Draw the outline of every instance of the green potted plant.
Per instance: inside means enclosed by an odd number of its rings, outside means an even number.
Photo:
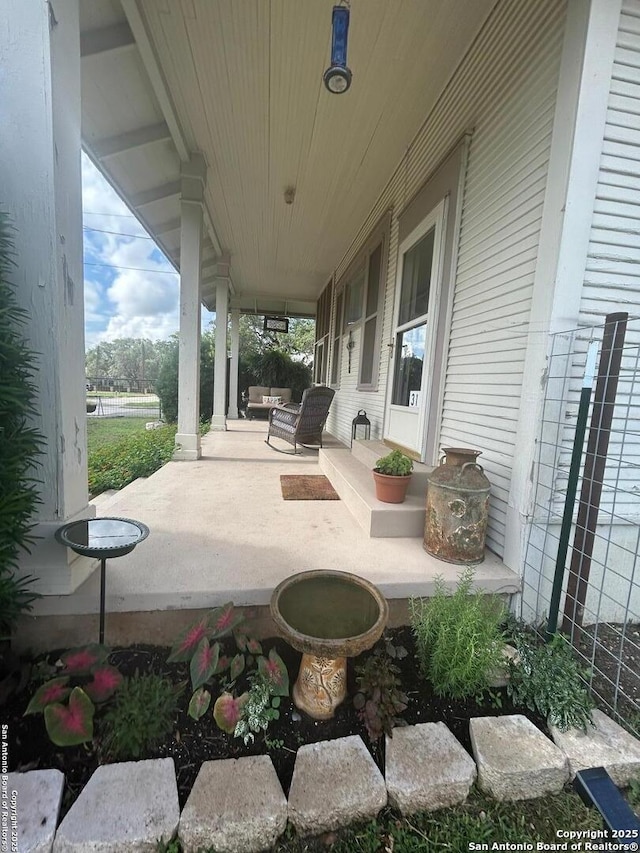
[[[385,456],[378,459],[373,472],[377,499],[383,502],[394,503],[402,503],[405,499],[411,476],[413,465],[412,459],[398,450],[394,450]]]

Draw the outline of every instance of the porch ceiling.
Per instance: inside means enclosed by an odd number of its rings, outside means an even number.
[[[313,314],[315,298],[340,260],[496,0],[351,0],[348,64],[354,73],[351,89],[339,97],[326,92],[321,74],[329,61],[331,0],[81,0],[83,140],[89,154],[179,267],[179,168],[189,151],[202,151],[208,164],[206,196],[207,258],[229,252],[234,293],[230,304],[249,310]],[[203,301],[212,309],[215,291],[204,270]],[[284,190],[295,186],[294,204],[285,205]]]

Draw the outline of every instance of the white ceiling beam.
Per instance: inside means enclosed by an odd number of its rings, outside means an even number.
[[[187,162],[190,158],[190,153],[183,133],[177,118],[177,114],[163,74],[141,13],[136,0],[121,0],[122,6],[155,94],[177,150],[181,161]]]
[[[122,134],[102,139],[93,143],[92,147],[95,154],[100,160],[162,141],[170,140],[171,136],[168,126],[164,121],[156,124],[138,128]]]
[[[175,181],[137,193],[131,196],[129,200],[131,204],[134,208],[140,208],[160,200],[174,196],[179,196],[181,192],[181,181]]]
[[[157,225],[153,225],[153,232],[160,235],[167,234],[176,231],[180,230],[181,226],[181,219],[178,217]]]
[[[175,107],[143,17],[140,11],[137,0],[121,0],[121,4],[131,30],[133,34],[153,89],[181,161],[185,162],[189,161],[191,154],[187,145],[185,136],[180,125]],[[205,228],[218,255],[223,254],[223,250],[205,201],[203,208]]]
[[[82,59],[113,51],[136,46],[133,33],[127,23],[121,23],[110,26],[86,31],[80,35],[80,51]]]

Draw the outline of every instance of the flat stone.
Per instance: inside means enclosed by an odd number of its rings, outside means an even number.
[[[287,802],[269,755],[204,762],[180,818],[179,834],[185,853],[211,847],[220,853],[256,853],[273,845],[286,828],[287,818]]]
[[[8,773],[7,791],[9,812],[7,828],[9,833],[7,850],[11,850],[12,830],[17,830],[17,849],[22,853],[49,853],[52,849],[64,786],[64,776],[59,770],[49,769],[32,771],[25,773]],[[15,814],[15,827],[12,820]]]
[[[99,766],[58,828],[53,849],[54,853],[156,853],[158,840],[169,841],[174,835],[178,826],[180,812],[173,759],[166,758]]]
[[[476,764],[443,722],[422,724],[394,729],[392,738],[386,737],[386,784],[390,803],[405,816],[420,811],[430,811],[455,805],[464,802],[476,777]]]
[[[477,766],[479,787],[499,800],[514,800],[531,799],[559,792],[569,777],[568,761],[565,755],[532,723],[522,715],[474,718],[470,720],[470,732],[473,751]]]
[[[302,746],[298,751],[290,790],[288,806],[289,819],[300,836],[315,835],[340,828],[354,822],[375,818],[387,801],[387,792],[383,777],[359,735]]]
[[[563,733],[553,725],[549,728],[555,743],[568,757],[571,777],[580,769],[603,766],[616,786],[623,787],[629,785],[632,779],[640,776],[640,742],[613,720],[600,710],[593,710],[592,715],[594,727],[589,727],[586,733],[579,729],[571,729]]]
[[[502,660],[498,666],[488,674],[488,685],[492,688],[500,688],[505,686],[509,683],[511,672],[509,664],[512,662],[515,665],[520,664],[520,657],[518,651],[511,645],[505,644],[501,651]]]

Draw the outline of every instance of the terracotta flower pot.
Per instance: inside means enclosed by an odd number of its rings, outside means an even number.
[[[376,496],[379,501],[390,503],[400,503],[404,502],[411,477],[411,475],[398,476],[381,474],[374,469],[373,474],[376,491]]]

